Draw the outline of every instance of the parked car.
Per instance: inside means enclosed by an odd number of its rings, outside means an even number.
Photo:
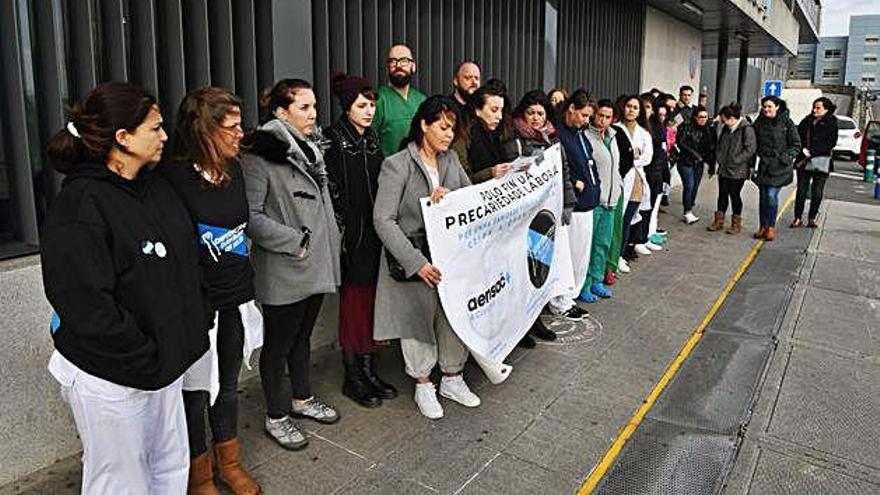
[[[857,159],[860,153],[862,145],[862,134],[859,129],[857,124],[851,117],[836,115],[838,123],[838,141],[833,151],[838,155],[842,155],[853,161]]]
[[[865,134],[862,140],[859,158],[859,164],[864,168],[866,165],[866,153],[869,148],[875,150],[876,155],[880,155],[880,121],[869,121],[865,129]]]

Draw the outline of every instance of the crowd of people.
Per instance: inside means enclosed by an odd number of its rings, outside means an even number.
[[[83,493],[218,494],[213,472],[235,494],[260,494],[260,485],[242,465],[238,435],[238,378],[242,366],[260,346],[259,371],[266,404],[264,432],[282,447],[293,451],[306,447],[309,439],[294,417],[334,424],[341,416],[337,408],[314,395],[310,373],[310,341],[325,295],[339,292],[338,339],[344,362],[343,394],[361,407],[379,407],[399,391],[381,378],[374,352],[398,339],[407,375],[414,381],[414,400],[422,415],[437,420],[445,413],[437,395],[469,408],[481,403],[461,374],[471,352],[453,332],[436,291],[444,276],[432,263],[419,198],[441,201],[448,192],[517,172],[511,162],[561,144],[564,209],[557,228],[571,262],[575,288],[555,295],[544,310],[558,318],[581,320],[589,313],[576,303],[612,298],[612,287],[637,259],[662,250],[669,234],[657,224],[667,207],[673,169],[682,177],[683,222],[696,224],[696,199],[704,171],[719,178],[717,209],[708,231],[724,230],[727,208],[733,211],[727,234],[739,234],[743,225],[741,192],[749,179],[760,188],[760,221],[754,238],[775,239],[779,190],[798,178],[794,227],[800,227],[807,194],[812,199],[806,224],[814,228],[837,134],[833,103],[821,97],[811,114],[795,127],[782,99],[764,97],[760,117],[750,123],[737,103],[726,105],[713,120],[704,104],[692,106],[693,89],[683,85],[677,98],[658,90],[611,99],[597,98],[582,89],[529,90],[517,102],[500,79],[483,80],[477,61],[460,62],[452,76],[453,94],[426,96],[411,85],[418,64],[410,48],[396,44],[387,55],[388,84],[375,88],[364,77],[335,73],[331,87],[344,112],[330,128],[319,130],[315,92],[305,79],[282,79],[262,93],[260,126],[246,132],[242,125],[242,100],[227,90],[210,86],[190,92],[180,104],[169,149],[157,98],[135,85],[118,81],[101,84],[70,111],[70,121],[52,140],[47,153],[54,168],[65,175],[62,190],[53,203],[42,236],[42,266],[46,295],[54,310],[51,329],[56,349],[48,365],[72,411],[84,450]],[[519,345],[526,347],[557,337],[538,317]],[[438,388],[430,377],[438,364],[441,376]],[[210,430],[213,462],[205,430]]]

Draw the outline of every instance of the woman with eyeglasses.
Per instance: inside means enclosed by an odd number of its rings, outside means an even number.
[[[250,213],[247,231],[252,241],[256,299],[262,305],[264,321],[264,344],[260,359],[260,374],[267,407],[265,430],[283,448],[297,451],[309,443],[291,416],[308,418],[321,423],[334,423],[340,419],[336,410],[313,395],[310,376],[310,340],[325,294],[334,293],[341,282],[340,263],[340,233],[336,223],[322,151],[312,139],[316,131],[317,112],[315,95],[309,83],[299,79],[282,79],[262,93],[263,124],[247,139],[242,160]],[[285,371],[289,374],[292,398],[286,397]]]
[[[249,215],[244,179],[238,159],[240,142],[243,136],[241,125],[241,100],[222,88],[206,87],[190,92],[181,103],[177,116],[170,160],[160,168],[186,204],[194,223],[199,246],[199,262],[214,332],[212,350],[205,359],[191,369],[184,383],[184,405],[186,410],[191,462],[188,494],[220,494],[214,484],[211,462],[206,445],[204,416],[207,409],[214,451],[221,479],[237,495],[261,493],[261,487],[241,465],[238,435],[238,380],[242,364],[262,341],[262,319],[254,302],[253,273],[249,257],[246,229]],[[214,362],[217,368],[217,377],[212,377]]]
[[[708,111],[705,107],[697,107],[694,111],[691,121],[687,122],[677,134],[677,145],[680,151],[677,167],[683,183],[682,196],[684,214],[682,219],[688,225],[696,223],[699,219],[693,212],[700,183],[707,165],[711,176],[715,174],[715,163],[716,133],[710,122]]]

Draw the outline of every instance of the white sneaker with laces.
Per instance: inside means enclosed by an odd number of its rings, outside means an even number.
[[[638,244],[636,245],[635,246],[635,252],[640,255],[648,255],[653,254],[651,250],[647,248],[645,244]]]
[[[438,419],[442,418],[444,414],[443,409],[437,398],[435,386],[432,382],[426,383],[417,383],[415,387],[415,394],[414,399],[419,408],[420,412],[426,417],[430,419]]]
[[[626,274],[631,272],[631,269],[628,263],[625,259],[621,257],[618,262],[618,268],[619,272]]]
[[[688,225],[695,223],[699,221],[699,217],[698,217],[691,212],[689,211],[687,212],[686,212],[683,219],[685,223],[690,224]]]
[[[461,374],[453,376],[442,376],[440,387],[440,395],[467,407],[476,407],[480,405],[481,401],[479,397],[471,391],[463,379]]]
[[[654,251],[662,251],[663,249],[662,247],[649,241],[645,245],[649,250]]]

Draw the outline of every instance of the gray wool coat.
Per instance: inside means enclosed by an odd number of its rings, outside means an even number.
[[[341,282],[340,257],[341,236],[336,222],[326,179],[318,180],[307,172],[307,157],[292,136],[292,128],[275,118],[257,129],[251,142],[247,143],[241,160],[249,206],[249,218],[247,233],[253,243],[251,258],[255,274],[254,280],[256,299],[260,304],[279,305],[295,303],[314,295],[334,292]],[[311,149],[317,159],[316,168],[320,175],[326,176],[322,154],[319,147],[299,136]],[[302,226],[311,230],[308,253],[302,260],[294,255],[299,252],[304,236]]]
[[[716,158],[718,165],[718,173],[720,177],[732,179],[748,179],[754,167],[754,160],[757,149],[756,135],[753,127],[744,117],[738,126],[731,132],[727,126],[723,124],[716,151]]]
[[[419,199],[430,195],[431,187],[427,169],[414,143],[410,143],[405,149],[384,159],[379,176],[379,186],[374,208],[374,227],[385,248],[399,261],[408,275],[414,275],[428,260],[410,242],[405,236],[425,230]],[[429,343],[435,342],[434,330],[437,311],[442,311],[436,289],[430,288],[421,281],[399,282],[391,278],[388,271],[385,252],[381,258],[375,306],[374,329],[374,339],[379,340],[410,338]],[[451,150],[438,155],[440,185],[450,190],[469,186],[470,182],[459,161],[457,154]]]

